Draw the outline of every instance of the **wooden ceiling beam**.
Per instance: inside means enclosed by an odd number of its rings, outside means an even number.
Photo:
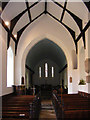
[[[47,0],[45,0],[45,15],[47,12]]]
[[[90,19],[87,24],[84,28],[79,35],[76,40],[78,42],[83,35],[90,26]]]
[[[26,6],[28,11],[28,15],[30,22],[32,21],[31,14],[30,12],[28,0],[26,0]]]
[[[60,21],[62,22],[65,12],[67,4],[67,0],[65,0],[63,11],[61,17]]]
[[[77,52],[77,41],[75,39],[75,31],[74,31],[69,27],[62,22],[50,13],[48,12],[46,13],[58,22],[60,23],[68,30],[72,37],[74,41],[76,48],[76,54]]]
[[[39,0],[39,2],[36,2],[29,7],[29,8],[24,10],[24,11],[19,14],[14,18],[11,20],[11,25],[10,29],[12,32],[14,28],[18,21],[28,10],[29,9],[33,8],[35,6],[42,0]]]
[[[44,14],[44,12],[43,12],[35,18],[30,22],[17,32],[17,41],[15,49],[15,55],[17,52],[17,48],[19,40],[22,34],[27,27],[36,20]]]
[[[4,28],[8,33],[10,37],[14,40],[15,43],[16,41],[16,40],[14,36],[7,26],[5,24],[2,18],[0,16],[0,22]]]

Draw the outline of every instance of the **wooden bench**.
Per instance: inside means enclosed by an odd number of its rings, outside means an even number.
[[[38,117],[39,115],[41,104],[40,95],[34,96],[27,95],[24,95],[20,96],[14,96],[9,99],[7,99],[7,102],[4,98],[3,100],[2,107],[2,120],[8,119],[7,120],[11,119],[14,120],[14,119],[17,120],[23,119],[24,120],[24,119],[27,120],[27,119],[29,120],[35,117],[35,116]]]
[[[83,114],[84,116],[84,118],[88,118],[90,116],[88,116],[90,112],[90,100],[86,98],[82,98],[84,97],[77,95],[79,94],[75,95],[74,94],[72,95],[67,95],[67,94],[60,96],[62,95],[53,94],[53,102],[55,109],[57,117],[57,119],[64,119],[69,118],[67,119],[72,118],[72,119],[77,118],[83,118]],[[62,101],[61,99],[62,97]]]

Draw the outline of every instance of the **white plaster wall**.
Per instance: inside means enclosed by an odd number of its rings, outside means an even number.
[[[85,72],[85,60],[88,58],[90,58],[90,26],[89,28],[86,32],[85,34],[86,36],[85,35],[86,45],[86,49],[82,48],[85,46],[83,46],[83,42],[82,37],[78,43],[79,48],[78,51],[79,49],[78,58],[78,62],[79,76],[79,80],[83,78],[86,82],[86,76],[89,75],[89,74]],[[86,83],[86,85],[78,85],[78,87],[79,91],[86,92],[86,93],[90,93],[90,83]],[[87,22],[90,18],[90,14],[89,12],[89,16],[86,22],[87,24]],[[86,25],[85,23],[84,26]]]
[[[83,40],[80,39],[79,43],[78,41],[78,48],[79,46],[78,53],[78,61],[79,75],[79,80],[82,79],[86,80],[85,66],[85,50],[83,44]]]
[[[88,58],[90,58],[90,26],[89,28],[86,32],[85,35],[86,35],[85,39],[86,37],[86,43],[85,56],[85,60]],[[86,93],[90,93],[90,83],[86,83],[86,85],[80,86],[79,87],[79,91],[86,92]],[[90,20],[90,13],[88,13],[88,16],[87,21]],[[86,73],[86,76],[90,75],[90,73]],[[87,23],[87,22],[86,21],[86,23]]]
[[[13,61],[14,65],[14,85],[15,83],[15,43],[11,37],[10,45],[12,48],[13,52],[14,62]]]
[[[2,58],[2,65],[1,69],[2,79],[1,78],[2,84],[2,95],[8,94],[13,92],[12,88],[7,88],[7,34],[3,27],[1,26],[0,25],[0,29],[2,29],[2,32],[1,37],[3,38],[0,39],[2,43],[1,42],[2,55],[1,60]]]
[[[72,50],[72,59],[73,65],[73,69],[77,69],[77,58],[76,51],[74,50]]]
[[[78,75],[79,77],[79,73],[78,69],[73,69],[72,80],[72,86],[73,84],[72,89],[74,94],[77,93],[78,93],[78,87],[79,79]]]

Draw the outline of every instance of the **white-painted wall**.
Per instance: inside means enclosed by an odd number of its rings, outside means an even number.
[[[78,93],[78,87],[79,79],[78,75],[79,77],[79,73],[78,69],[73,69],[72,76],[72,81],[73,87],[72,85],[72,90],[74,94],[77,93]]]
[[[0,40],[1,40],[0,44],[1,42],[0,53],[2,53],[2,55],[0,55],[0,64],[3,64],[0,66],[1,72],[0,71],[1,76],[1,80],[2,84],[1,83],[2,87],[1,86],[2,90],[2,93],[0,93],[1,96],[4,95],[8,94],[13,92],[13,90],[10,86],[10,88],[7,88],[7,33],[4,28],[0,25],[0,29],[2,30],[1,39]],[[1,61],[2,61],[2,62],[1,63]]]
[[[86,42],[86,49],[84,49],[82,37],[78,43],[78,63],[79,77],[78,76],[80,82],[80,79],[84,79],[85,81],[86,82],[86,76],[90,75],[89,74],[85,72],[85,60],[88,58],[90,58],[90,49],[89,51],[90,47],[89,48],[90,44],[90,39],[89,41],[90,38],[89,37],[90,33],[89,35],[90,31],[90,26],[89,28],[86,32],[85,35],[86,33],[86,38],[85,36]],[[87,84],[85,85],[78,85],[78,90],[83,92],[90,93],[90,83],[86,83]]]

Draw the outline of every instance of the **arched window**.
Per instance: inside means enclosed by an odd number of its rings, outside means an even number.
[[[41,71],[42,73],[41,68],[42,67],[39,67],[39,77],[42,77],[41,73],[42,75]]]
[[[11,47],[10,46],[7,52],[7,87],[12,87],[13,84],[14,86],[14,57],[13,52]]]
[[[52,77],[54,77],[54,67],[52,67]]]
[[[48,77],[48,65],[49,64],[45,63],[45,77]]]

